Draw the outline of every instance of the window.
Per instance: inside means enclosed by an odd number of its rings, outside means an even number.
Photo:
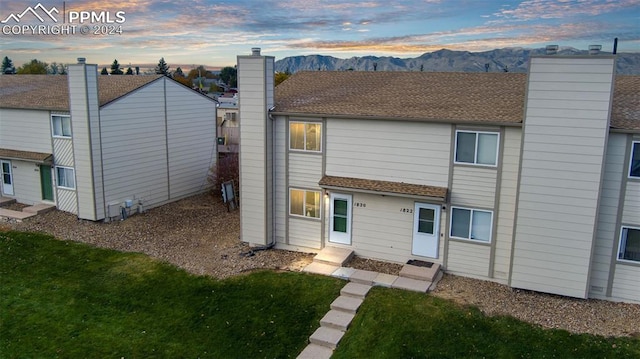
[[[618,255],[618,259],[620,260],[640,262],[640,228],[622,227]]]
[[[476,164],[476,165],[497,166],[497,157],[499,138],[499,133],[465,131],[456,131],[456,144],[455,163]]]
[[[630,162],[629,177],[631,177],[640,178],[640,141],[636,142],[634,141],[632,144],[631,158]]]
[[[295,189],[290,189],[290,213],[291,215],[315,218],[320,218],[320,199],[321,195],[319,191],[311,191]]]
[[[56,167],[56,171],[57,185],[59,187],[71,189],[75,189],[75,174],[73,168],[63,167]]]
[[[53,115],[52,120],[53,136],[58,137],[71,137],[71,125],[69,116],[59,116]]]
[[[290,125],[290,149],[295,150],[321,152],[321,138],[322,128],[320,123],[291,122]]]
[[[490,211],[452,207],[450,230],[450,237],[487,242],[491,242],[492,218],[493,213]]]

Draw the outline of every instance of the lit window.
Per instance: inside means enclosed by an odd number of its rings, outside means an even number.
[[[63,188],[71,189],[75,189],[75,176],[73,168],[63,167],[59,167],[55,166],[56,170],[57,186]]]
[[[58,137],[71,137],[71,125],[69,116],[61,116],[54,115],[52,118],[52,122],[53,136]]]
[[[618,257],[619,260],[631,261],[640,262],[640,228],[622,227],[619,246]]]
[[[452,207],[450,231],[450,237],[487,242],[491,242],[492,219],[493,213],[490,211]]]
[[[312,191],[296,189],[290,189],[290,213],[291,215],[315,218],[320,218],[320,191]]]
[[[497,157],[499,138],[499,133],[466,131],[456,131],[456,144],[455,163],[474,164],[478,165],[493,166],[497,166]]]
[[[294,150],[309,151],[317,152],[321,151],[322,125],[319,123],[291,122],[290,125],[290,149]]]

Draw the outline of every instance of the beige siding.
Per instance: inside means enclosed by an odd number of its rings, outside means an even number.
[[[588,289],[589,267],[605,149],[614,64],[614,59],[605,57],[582,59],[554,57],[550,58],[532,58],[524,126],[523,150],[515,242],[511,286],[577,297],[586,297]],[[578,83],[582,85],[571,90],[553,90],[553,85],[568,82]],[[536,83],[543,83],[548,89],[538,90]]]
[[[36,203],[42,202],[41,184],[38,164],[32,162],[13,160],[11,160],[14,193],[11,197],[16,199],[20,203],[32,205]]]
[[[625,172],[625,157],[627,150],[626,135],[622,134],[610,133],[608,141],[603,180],[598,211],[598,223],[596,231],[596,240],[592,259],[589,292],[590,297],[604,298],[609,284],[609,275],[614,247],[617,248],[619,232],[617,224],[618,209],[620,205],[620,192],[623,176]]]
[[[289,157],[289,186],[305,188],[315,188],[320,189],[318,183],[322,177],[322,155],[300,153],[290,152]]]
[[[495,168],[489,168],[465,166],[454,166],[453,173],[453,180],[451,190],[451,205],[476,208],[494,208],[497,172]]]
[[[272,103],[273,99],[268,99],[268,94],[272,94],[271,90],[266,90],[270,83],[266,78],[274,75],[266,72],[268,62],[274,62],[273,57],[250,56],[238,56],[238,63],[239,107],[240,123],[240,159],[241,235],[242,241],[255,244],[265,245],[271,242],[272,233],[270,220],[272,211],[268,196],[272,191],[268,177],[272,175],[270,166],[271,158],[267,153],[272,151],[270,144],[272,122],[267,117],[268,104]]]
[[[71,139],[53,138],[53,146],[54,164],[61,166],[74,167],[73,141]]]
[[[167,146],[165,122],[164,91],[163,81],[156,81],[106,106],[101,109],[102,151],[102,157],[104,172],[104,191],[106,199],[106,203],[121,202],[127,199],[143,199],[145,207],[151,207],[169,200],[167,165]]]
[[[622,219],[622,223],[636,224],[640,224],[640,181],[629,180],[626,187],[626,191],[624,195],[624,209]],[[628,166],[625,170],[625,174],[628,174]]]
[[[619,300],[630,301],[640,303],[640,287],[639,283],[640,273],[640,267],[627,265],[617,264],[613,284],[612,298]]]
[[[499,202],[499,209],[497,213],[497,227],[493,229],[496,233],[496,237],[494,260],[494,270],[493,275],[496,280],[507,281],[511,262],[511,250],[513,239],[513,228],[515,220],[516,195],[517,191],[520,145],[522,130],[519,128],[506,128],[503,136],[504,146],[501,163],[502,164],[501,183]]]
[[[59,210],[69,212],[77,215],[78,213],[77,202],[76,191],[57,188],[56,193],[56,205]]]
[[[469,242],[455,241],[450,240],[448,245],[447,272],[458,275],[468,276],[478,278],[487,278],[490,260],[490,246],[473,243]]]
[[[183,85],[165,79],[166,85],[167,116],[169,181],[170,185],[169,191],[171,199],[178,198],[205,190],[208,186],[207,176],[211,167],[215,164],[216,152],[215,146],[216,128],[216,108],[214,102],[195,92],[186,90]]]
[[[321,233],[321,221],[290,217],[289,222],[289,245],[315,249],[321,249],[320,243]]]
[[[286,218],[288,214],[287,210],[289,206],[287,202],[286,153],[287,146],[286,135],[286,119],[280,116],[274,124],[275,130],[275,155],[274,153],[275,166],[274,170],[275,188],[275,234],[277,243],[286,243]]]
[[[0,109],[0,148],[47,153],[52,153],[51,140],[51,121],[49,111],[8,109]]]
[[[326,149],[327,175],[383,180],[446,187],[448,183],[451,133],[451,125],[430,123],[385,121],[328,119],[326,131],[327,141]]]

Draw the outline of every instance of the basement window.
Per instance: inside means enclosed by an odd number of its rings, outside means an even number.
[[[456,131],[455,163],[480,165],[487,166],[497,166],[499,134],[492,132],[466,131]]]
[[[640,228],[626,227],[622,226],[621,232],[618,255],[618,260],[627,261],[640,262]]]
[[[632,143],[631,156],[629,173],[629,177],[636,178],[640,178],[640,141],[635,141]]]
[[[315,191],[298,189],[290,189],[290,214],[296,216],[312,218],[320,218],[320,200],[321,194],[319,191]]]

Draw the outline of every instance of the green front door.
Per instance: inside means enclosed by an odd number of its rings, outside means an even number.
[[[42,192],[42,199],[44,200],[53,201],[54,199],[51,170],[51,166],[45,165],[40,165],[41,188]]]

